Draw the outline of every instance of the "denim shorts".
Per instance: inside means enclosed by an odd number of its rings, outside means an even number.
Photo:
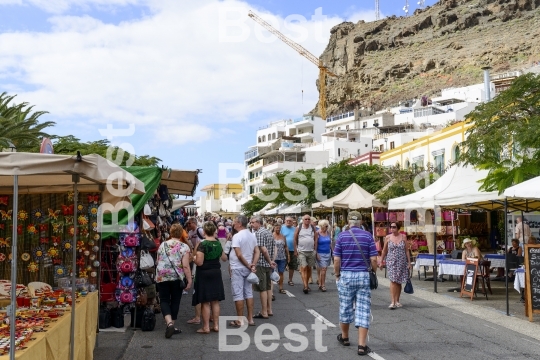
[[[283,273],[285,270],[286,265],[287,263],[286,259],[281,259],[283,260],[275,260],[275,261],[277,265],[277,270],[279,273]]]

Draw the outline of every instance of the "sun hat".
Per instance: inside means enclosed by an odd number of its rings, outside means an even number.
[[[361,220],[362,218],[361,214],[357,211],[350,211],[348,215],[348,220]]]
[[[472,243],[472,240],[469,238],[465,238],[463,241],[463,246],[467,243]]]

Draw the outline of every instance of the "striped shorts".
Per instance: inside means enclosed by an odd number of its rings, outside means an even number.
[[[369,276],[369,272],[363,272],[341,271],[339,281],[338,279],[337,284],[339,299],[339,322],[346,324],[355,323],[355,327],[369,328],[371,311],[371,293]],[[353,303],[356,303],[356,309],[353,311]]]

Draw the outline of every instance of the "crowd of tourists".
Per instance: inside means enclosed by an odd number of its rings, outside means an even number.
[[[228,323],[229,327],[251,326],[256,326],[255,321],[270,319],[274,314],[272,303],[276,298],[273,289],[273,283],[277,283],[277,294],[288,294],[286,287],[301,286],[305,295],[310,294],[315,280],[319,292],[326,292],[329,272],[337,285],[339,301],[339,315],[341,331],[337,339],[342,346],[350,346],[348,325],[353,324],[358,330],[358,355],[365,355],[371,352],[366,342],[371,312],[371,299],[370,276],[378,266],[377,259],[380,254],[371,235],[359,212],[353,211],[348,214],[346,226],[331,225],[327,219],[318,220],[307,213],[298,219],[288,216],[281,218],[264,219],[260,216],[247,217],[242,215],[229,219],[213,216],[188,218],[184,224],[174,223],[170,230],[170,238],[159,246],[157,257],[157,279],[161,310],[166,323],[165,338],[181,333],[176,321],[182,296],[192,291],[192,304],[195,314],[187,323],[201,325],[196,333],[205,334],[219,331],[220,302],[226,299],[222,276],[221,263],[228,261],[228,272],[231,284],[230,293],[235,306],[237,319]],[[383,252],[388,253],[389,263],[396,263],[396,268],[389,272],[390,280],[400,284],[408,272],[408,262],[403,266],[400,252],[394,250],[402,248],[401,240],[390,235],[385,243]],[[302,284],[296,284],[293,280],[295,271],[299,272]],[[395,299],[392,290],[392,304],[400,308],[399,299]]]

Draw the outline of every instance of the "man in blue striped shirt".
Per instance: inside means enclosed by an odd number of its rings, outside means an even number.
[[[360,228],[361,222],[361,214],[356,211],[351,211],[348,216],[349,230],[341,232],[337,238],[334,250],[334,269],[338,291],[340,305],[339,312],[341,332],[337,337],[339,342],[345,346],[350,346],[349,337],[349,325],[354,322],[358,332],[358,355],[367,355],[371,350],[366,344],[366,340],[370,323],[371,303],[371,295],[369,269],[377,269],[377,252],[372,234]],[[355,311],[353,314],[353,305],[354,301],[356,305]]]

